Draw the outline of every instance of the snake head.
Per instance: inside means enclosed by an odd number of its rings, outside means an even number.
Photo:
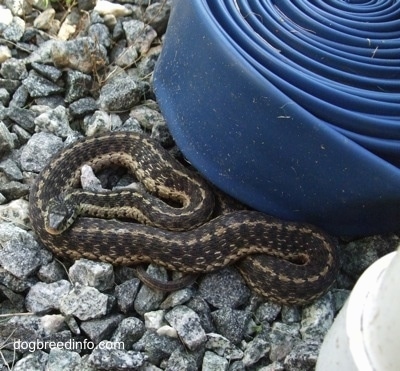
[[[45,218],[44,222],[46,231],[51,234],[56,235],[61,234],[71,226],[77,216],[77,209],[75,205],[71,202],[65,199],[61,195],[57,197],[50,201],[46,209]]]

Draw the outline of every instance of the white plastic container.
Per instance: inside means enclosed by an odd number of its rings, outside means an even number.
[[[347,301],[335,320],[322,345],[316,367],[316,371],[400,371],[400,252],[393,252],[380,259],[368,268],[359,279]]]

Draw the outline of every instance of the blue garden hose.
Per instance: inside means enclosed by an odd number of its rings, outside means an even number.
[[[176,142],[190,162],[209,180],[228,193],[254,208],[280,218],[313,223],[336,235],[366,235],[400,230],[400,87],[400,2],[385,0],[268,1],[264,0],[175,0],[162,52],[155,71],[154,84],[157,98]]]

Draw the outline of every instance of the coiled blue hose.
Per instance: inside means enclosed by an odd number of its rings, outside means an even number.
[[[211,181],[227,192],[256,209],[282,218],[313,223],[336,235],[362,235],[400,230],[400,63],[400,2],[385,0],[274,1],[270,0],[175,0],[162,54],[155,71],[154,82],[156,95],[175,140],[191,163]]]

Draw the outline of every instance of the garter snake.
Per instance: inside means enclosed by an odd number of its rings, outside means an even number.
[[[46,247],[57,256],[73,260],[84,258],[118,264],[133,266],[145,263],[152,263],[174,271],[190,274],[213,272],[232,263],[237,267],[252,290],[268,299],[288,304],[304,304],[322,295],[334,282],[337,272],[337,256],[336,247],[330,236],[313,226],[280,220],[256,211],[241,210],[211,218],[214,206],[214,196],[208,185],[198,174],[191,171],[175,159],[155,141],[142,134],[123,132],[116,132],[86,138],[66,147],[53,158],[37,177],[30,191],[30,217],[33,230]],[[127,168],[146,188],[147,192],[125,190],[100,192],[83,190],[80,185],[80,169],[87,163],[97,172],[107,167],[120,166]]]

